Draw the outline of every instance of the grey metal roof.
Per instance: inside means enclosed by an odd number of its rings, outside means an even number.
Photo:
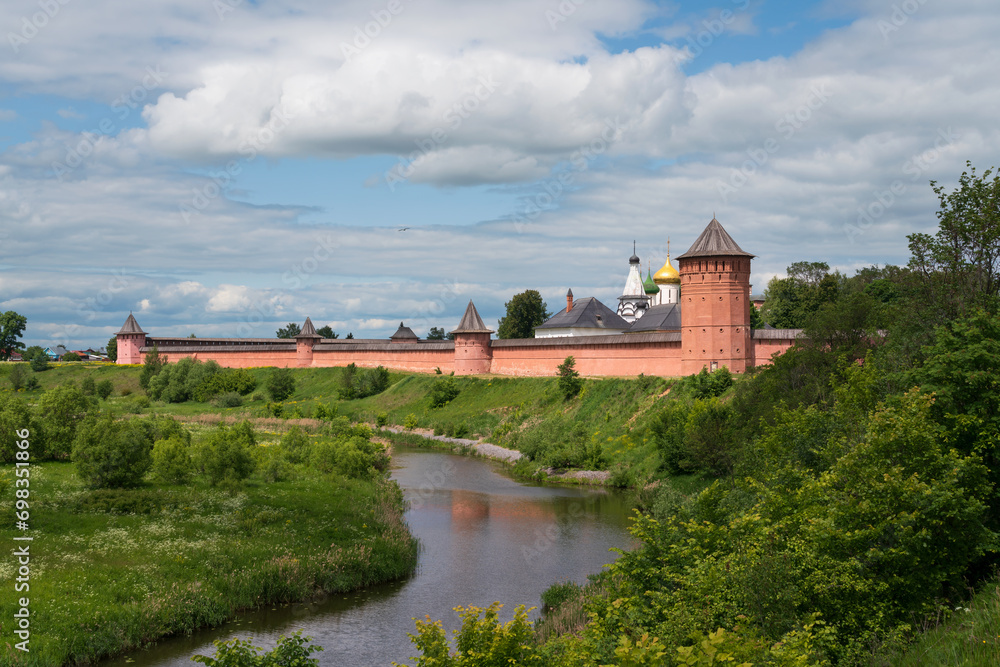
[[[566,328],[594,328],[618,330],[624,331],[629,328],[629,323],[594,297],[585,297],[574,301],[572,309],[567,313],[565,308],[535,329]]]
[[[450,333],[493,333],[493,330],[488,329],[482,320],[475,307],[471,299],[457,328]]]
[[[491,341],[491,348],[567,346],[577,346],[619,344],[635,344],[656,342],[663,343],[679,343],[682,335],[678,332],[651,332],[635,334],[614,334],[587,336],[565,336],[541,338],[515,339],[503,339]]]
[[[145,333],[138,324],[131,312],[121,329],[116,333],[121,334],[141,334]]]
[[[643,315],[633,322],[626,333],[650,332],[655,331],[679,331],[681,327],[681,304],[672,303],[653,306],[646,310]]]
[[[323,338],[316,331],[310,317],[307,318],[299,334],[293,337],[295,338]]]
[[[394,334],[390,336],[390,340],[409,340],[416,341],[420,338],[408,327],[404,326],[403,322],[400,322],[400,326]]]
[[[713,217],[709,224],[686,253],[680,255],[677,259],[706,256],[739,256],[756,257],[742,250],[717,220]]]

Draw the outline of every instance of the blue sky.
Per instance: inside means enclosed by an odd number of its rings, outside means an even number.
[[[582,0],[486,2],[387,0],[338,2],[207,0],[131,3],[120,0],[11,0],[0,7],[0,184],[0,308],[27,315],[26,343],[102,346],[131,311],[153,335],[271,336],[279,326],[306,318],[358,337],[388,337],[401,319],[423,336],[430,326],[455,327],[469,298],[493,325],[512,295],[532,287],[557,311],[567,288],[612,304],[624,285],[633,238],[644,266],[659,269],[667,253],[681,254],[715,214],[742,247],[756,255],[752,280],[757,292],[795,260],[825,261],[848,275],[865,265],[907,262],[906,234],[935,229],[937,201],[927,182],[955,183],[968,159],[981,170],[998,163],[1000,90],[993,68],[1000,59],[1000,7],[987,0],[803,2],[745,0],[710,3]]]

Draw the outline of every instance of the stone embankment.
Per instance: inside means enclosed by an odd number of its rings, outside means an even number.
[[[428,429],[415,429],[411,431],[397,427],[383,427],[384,429],[394,433],[415,433],[425,438],[455,445],[472,450],[477,454],[484,457],[512,464],[524,456],[521,452],[476,440],[435,435]],[[594,484],[602,484],[609,478],[610,473],[606,471],[573,471],[560,474],[551,468],[544,471],[550,480],[578,480],[585,483]]]

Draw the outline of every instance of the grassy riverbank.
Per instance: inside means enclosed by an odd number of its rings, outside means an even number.
[[[401,519],[402,498],[395,484],[299,470],[295,478],[280,482],[248,481],[238,487],[214,488],[199,479],[180,487],[149,482],[136,490],[86,490],[69,463],[46,462],[32,467],[31,559],[30,604],[32,634],[29,654],[4,652],[3,664],[54,665],[81,663],[144,646],[164,636],[220,624],[240,610],[265,604],[307,599],[318,593],[346,591],[404,576],[415,566],[416,547]],[[15,562],[7,557],[0,562],[0,580],[13,581]],[[12,619],[16,607],[7,594],[0,605],[1,618]],[[12,545],[14,534],[5,512],[0,538]]]

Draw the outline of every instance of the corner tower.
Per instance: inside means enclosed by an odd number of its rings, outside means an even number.
[[[296,363],[297,367],[304,368],[311,367],[313,360],[313,346],[323,338],[317,332],[312,322],[310,317],[307,317],[304,324],[299,333],[294,338],[296,342]]]
[[[143,362],[141,348],[145,346],[146,340],[146,334],[138,324],[131,312],[120,330],[116,333],[117,349],[117,364],[138,364]]]
[[[492,349],[490,345],[490,335],[494,332],[485,326],[471,299],[457,329],[451,332],[454,336],[455,348],[454,371],[456,375],[484,374],[490,372],[492,361]]]
[[[687,252],[678,257],[681,289],[682,373],[686,375],[698,373],[704,366],[713,371],[726,365],[732,373],[742,373],[746,370],[750,356],[750,334],[749,289],[750,266],[753,255],[742,250],[714,217]]]

